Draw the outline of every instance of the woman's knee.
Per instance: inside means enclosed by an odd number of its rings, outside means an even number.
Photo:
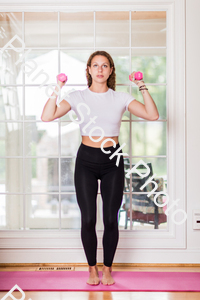
[[[92,218],[82,218],[82,228],[83,228],[88,231],[92,229],[92,230],[95,229],[96,223],[96,219]]]
[[[113,217],[111,214],[108,218],[104,217],[104,225],[105,229],[109,229],[112,230],[118,228],[118,222],[117,217]]]

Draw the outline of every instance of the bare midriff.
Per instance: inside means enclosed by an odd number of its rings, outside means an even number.
[[[116,144],[118,144],[118,136],[110,137],[104,137],[98,142],[93,142],[90,138],[89,136],[82,136],[82,143],[89,146],[93,147],[100,148],[103,141],[107,139],[111,139],[115,141]],[[105,143],[103,146],[104,148],[107,147],[113,146],[115,144],[110,140],[106,142]],[[99,136],[92,136],[93,139],[97,139],[97,140],[101,137]]]

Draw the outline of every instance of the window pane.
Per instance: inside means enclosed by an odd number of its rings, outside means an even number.
[[[45,84],[47,85],[53,83],[57,84],[57,80],[56,76],[58,75],[58,50],[34,50],[32,49],[27,55],[25,59],[26,66],[23,69],[23,73],[25,73],[25,84],[27,85],[34,84],[38,84],[40,85]]]
[[[21,48],[22,46],[22,44],[20,40],[21,38],[22,40],[22,13],[20,12],[1,12],[0,15],[1,36],[0,41],[0,47],[4,47],[10,40],[12,38],[13,38],[16,34],[20,39],[17,39],[13,40],[12,44],[14,47],[18,47]],[[4,53],[4,54],[7,53],[6,49]]]
[[[166,122],[153,121],[147,122],[149,121],[143,121],[145,122],[140,121],[142,122],[132,122],[132,155],[138,155],[136,156],[145,155],[166,155],[166,142],[167,137],[166,132]]]
[[[132,11],[131,14],[131,33],[132,47],[151,47],[166,46],[166,12],[164,11]]]
[[[166,205],[163,207],[159,207],[155,204],[153,200],[155,196],[155,194],[153,194],[149,197],[147,197],[147,194],[132,194],[132,212],[133,230],[138,230],[167,229],[167,216],[165,213],[165,211],[167,207]],[[163,205],[166,200],[161,194],[159,197],[158,195],[157,202],[162,205]]]
[[[62,50],[60,53],[60,67],[61,73],[65,73],[67,76],[67,81],[66,85],[81,84],[87,85],[86,73],[86,69],[87,61],[90,55],[93,51],[83,50],[79,51],[77,50],[71,51]]]
[[[132,70],[135,71],[139,71],[143,73],[143,79],[145,83],[166,83],[166,50],[164,49],[132,49]]]
[[[23,181],[23,159],[17,158],[0,158],[0,176],[1,188],[1,192],[12,193],[22,193],[23,191],[23,186],[24,182]]]
[[[139,190],[139,188],[143,185],[143,181],[147,181],[148,178],[154,174],[156,174],[155,177],[156,181],[158,178],[160,181],[160,185],[162,182],[162,188],[161,190],[166,192],[167,194],[167,160],[166,158],[158,157],[153,158],[149,157],[150,158],[142,157],[132,158],[132,159],[132,165],[131,169],[141,160],[149,166],[150,171],[149,175],[148,175],[142,179],[139,175],[135,174],[134,176],[138,176],[138,189],[134,191],[134,183],[131,187],[133,192],[146,192],[146,190]],[[130,169],[130,159],[125,158],[124,163],[125,172],[127,175],[127,173]],[[145,174],[149,170],[141,163],[140,167],[136,167],[138,171]],[[125,192],[130,192],[130,180],[129,178],[129,183],[126,188]],[[147,187],[148,191],[149,190],[153,189],[149,184]],[[155,190],[156,193],[159,190]],[[142,165],[143,168],[141,168]]]
[[[25,43],[26,47],[57,47],[58,45],[58,13],[56,12],[25,12],[24,14],[25,26]]]
[[[11,49],[6,49],[2,54],[0,51],[0,63],[1,67],[0,80],[0,84],[11,84],[9,85],[16,84],[22,84],[23,82],[23,78],[22,73],[20,69],[21,65],[21,61],[17,61],[22,58],[22,53],[16,51]]]
[[[75,122],[61,122],[61,155],[68,156],[76,156],[77,152],[82,140],[80,132],[79,125],[74,123]]]
[[[5,123],[1,123],[0,128],[0,155],[3,156],[22,156],[23,154],[23,150],[22,139],[23,135],[22,130],[23,124],[21,123],[11,122],[7,122]]]
[[[124,192],[123,196],[123,198],[121,206],[119,210],[118,217],[118,219],[119,229],[124,230],[130,230],[130,194]],[[126,180],[125,183],[124,191],[126,190]]]
[[[26,195],[26,228],[31,229],[58,229],[59,227],[59,198],[58,194],[48,195],[50,194],[46,195]]]
[[[129,12],[101,12],[97,11],[96,14],[96,47],[128,47],[129,45]]]
[[[54,122],[26,122],[24,124],[25,146],[25,155],[32,156],[57,156],[59,152],[58,145],[58,123]]]
[[[130,70],[129,72],[130,66],[130,59],[129,50],[127,49],[109,49],[105,51],[108,52],[111,56],[113,59],[115,65],[116,79],[116,84],[129,84],[129,76]]]
[[[9,230],[7,229],[14,230],[18,230],[23,229],[23,195],[13,195],[1,194],[0,199],[0,230]]]
[[[77,203],[76,194],[62,194],[61,197],[61,218],[62,225],[61,225],[63,229],[80,229],[81,227],[81,218],[80,209]]]
[[[0,87],[0,120],[22,120],[23,118],[23,88],[21,87]]]
[[[61,12],[60,15],[60,43],[61,47],[92,47],[94,44],[94,21],[93,12],[87,12],[83,11],[85,12]]]
[[[47,91],[46,86],[45,86],[41,88],[37,87],[25,87],[25,120],[40,120],[41,122],[41,117],[43,110],[44,107],[49,98],[52,94],[55,87],[56,86],[52,85],[52,90],[50,87]],[[57,122],[58,120],[54,121],[51,122]]]
[[[75,192],[74,179],[75,162],[75,158],[61,158],[61,192]]]
[[[162,192],[164,192],[157,197],[157,203],[162,204],[167,200],[166,194],[167,192],[167,167],[166,158],[132,158],[132,166],[130,169],[130,159],[125,157],[124,161],[125,171],[126,175],[129,171],[129,177],[125,176],[124,201],[123,209],[125,210],[125,230],[130,220],[130,198],[129,194],[125,194],[131,192],[132,198],[132,211],[133,229],[145,229],[148,225],[149,229],[162,229],[166,228],[167,222],[167,217],[165,213],[167,206],[159,207],[154,202],[155,192]],[[150,173],[144,177],[141,176],[134,170],[131,171],[132,176],[130,176],[130,170],[141,160],[147,164],[148,168],[142,163],[137,167],[137,171],[142,174],[146,174],[149,169]],[[150,177],[152,177],[155,174],[154,180],[157,184],[156,188],[153,183],[150,183],[143,188],[142,190],[140,189]],[[146,196],[152,191],[154,192],[152,195]]]
[[[140,157],[134,158],[133,156],[132,161],[132,168],[141,160],[148,165],[152,173],[152,174],[156,174],[155,178],[163,178],[163,190],[167,192],[167,158],[157,157],[153,158],[149,157],[150,158]],[[126,161],[125,171],[130,169],[130,159],[128,164]],[[143,167],[145,168],[141,171],[144,173],[146,173],[146,167]],[[146,181],[148,177],[144,177],[145,181]],[[144,192],[144,190],[140,190],[140,192]],[[127,189],[128,193],[130,190],[131,189]],[[142,186],[142,184],[139,185]],[[148,176],[150,176],[149,174]],[[139,171],[139,168],[138,169]],[[133,190],[134,192],[134,189]]]
[[[128,153],[126,154],[130,155],[130,123],[128,122],[123,122],[122,120],[121,124],[119,136],[118,139],[121,147],[123,143],[127,144],[122,148],[123,153]]]
[[[29,193],[33,192],[34,193],[41,192],[39,193],[50,192],[57,192],[59,191],[58,180],[58,158],[34,158],[30,159],[24,159],[25,167],[25,192]]]
[[[167,117],[166,104],[166,86],[151,86],[146,84],[146,86],[148,89],[148,91],[152,97],[157,107],[159,114],[159,120],[168,118]],[[136,100],[144,104],[142,93],[137,86],[132,86],[132,94]],[[142,120],[142,118],[138,117],[133,114],[131,116],[133,121],[134,120]]]

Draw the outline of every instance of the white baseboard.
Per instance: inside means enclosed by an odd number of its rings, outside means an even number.
[[[83,249],[0,249],[0,263],[87,263],[85,254]],[[171,249],[166,250],[158,249],[126,249],[126,250],[117,248],[113,263],[200,263],[200,249],[182,250],[178,249],[178,250]],[[97,254],[97,263],[103,263],[103,253],[102,249],[98,249]]]

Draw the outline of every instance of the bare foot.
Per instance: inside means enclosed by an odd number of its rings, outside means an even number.
[[[93,285],[98,285],[100,282],[98,270],[97,265],[93,266],[89,266],[90,277],[89,278],[87,281],[88,284]]]
[[[111,285],[115,283],[115,282],[111,275],[112,270],[112,266],[110,267],[106,267],[104,264],[103,266],[102,271],[103,277],[102,275],[102,279],[101,281],[103,285]]]

